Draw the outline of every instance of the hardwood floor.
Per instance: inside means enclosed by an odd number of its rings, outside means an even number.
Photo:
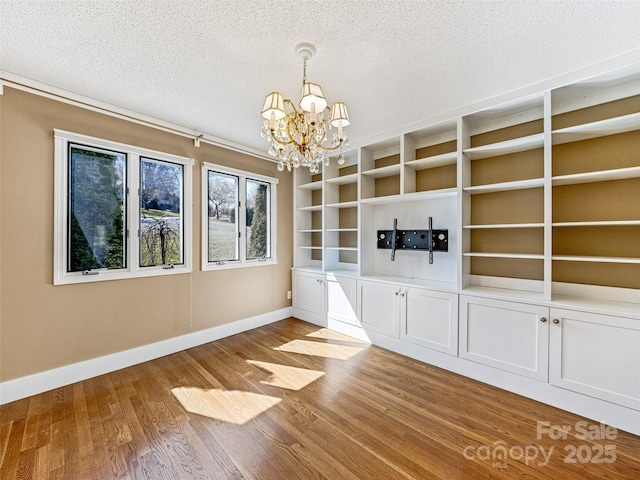
[[[8,404],[0,407],[0,479],[163,479],[172,480],[185,479],[467,479],[502,478],[557,479],[640,479],[640,437],[619,431],[598,432],[600,439],[582,440],[584,430],[599,427],[596,423],[534,401],[512,394],[294,319],[290,319],[235,336]],[[551,439],[559,430],[537,430],[538,421],[572,428],[566,439]]]

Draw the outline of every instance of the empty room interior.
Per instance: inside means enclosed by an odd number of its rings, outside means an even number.
[[[639,479],[640,473],[640,1],[391,0],[295,1],[0,0],[0,479],[18,479],[260,479]]]

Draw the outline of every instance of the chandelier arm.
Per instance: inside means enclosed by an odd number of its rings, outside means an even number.
[[[284,99],[283,102],[284,104],[288,104],[292,110],[293,112],[294,110],[297,114],[298,112],[293,102],[289,99]]]
[[[342,147],[342,145],[343,141],[341,139],[340,142],[338,145],[331,147],[327,147],[321,144],[318,145],[318,147],[325,151],[334,151]]]

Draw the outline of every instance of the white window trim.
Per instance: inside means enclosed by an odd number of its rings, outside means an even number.
[[[74,284],[101,281],[190,273],[192,269],[192,195],[193,159],[174,155],[98,138],[55,129],[54,134],[54,263],[54,285]],[[129,190],[127,197],[127,215],[123,222],[128,233],[126,253],[127,267],[123,269],[111,270],[97,270],[98,274],[88,275],[78,272],[67,272],[67,248],[68,234],[67,230],[68,186],[68,143],[76,143],[126,153],[128,166],[126,173]],[[133,184],[139,180],[139,169],[140,157],[147,157],[184,166],[182,210],[183,214],[183,265],[161,266],[139,267],[140,256],[138,239],[139,221],[139,185]]]
[[[277,264],[276,254],[277,250],[277,189],[278,179],[276,178],[206,162],[202,162],[201,185],[202,202],[201,221],[202,228],[201,251],[201,271],[210,271],[237,268],[273,265]],[[238,197],[241,203],[238,213],[239,229],[241,233],[240,252],[240,260],[226,261],[220,263],[208,261],[208,171],[232,175],[239,177],[239,186]],[[246,210],[245,206],[246,198],[246,179],[261,181],[270,184],[270,200],[269,205],[271,222],[270,227],[270,236],[271,258],[263,260],[259,259],[246,260]]]

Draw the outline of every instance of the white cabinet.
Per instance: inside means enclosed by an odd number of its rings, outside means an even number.
[[[400,297],[401,293],[401,288],[397,286],[383,283],[360,280],[358,282],[358,316],[365,331],[371,331],[387,335],[392,337],[399,338]]]
[[[324,315],[326,310],[325,293],[325,275],[304,271],[293,271],[293,305],[294,309],[301,309],[315,314]]]
[[[456,356],[458,349],[458,295],[456,294],[434,291],[418,288],[410,288],[400,293],[401,323],[401,339]]]
[[[549,325],[548,318],[549,308],[540,306],[502,301],[470,296],[460,296],[460,336],[459,355],[464,358],[493,367],[543,381],[548,381],[548,367]]]
[[[326,279],[327,311],[327,317],[332,320],[337,320],[352,325],[359,325],[357,314],[357,282],[355,278],[343,277],[328,275]]]
[[[360,280],[358,284],[358,315],[364,329],[386,335],[453,355],[457,355],[458,343],[458,295],[454,294],[413,287],[406,287],[378,282]]]
[[[550,383],[554,385],[639,410],[640,410],[640,320],[557,309],[551,309],[552,322],[550,326]]]

